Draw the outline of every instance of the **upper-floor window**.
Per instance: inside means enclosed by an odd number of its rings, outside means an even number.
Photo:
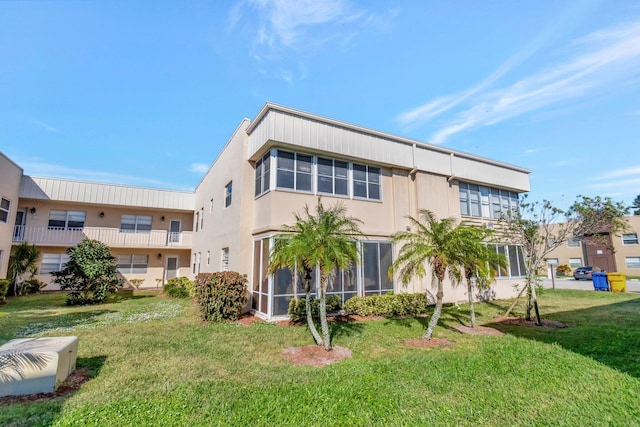
[[[6,223],[8,220],[10,208],[10,202],[8,199],[2,198],[0,200],[0,222],[2,222]]]
[[[152,220],[152,216],[138,215],[125,215],[124,213],[121,217],[121,225],[120,230],[121,232],[140,233],[147,233],[151,231]]]
[[[232,181],[230,181],[225,187],[225,207],[227,207],[231,205],[232,199]]]
[[[48,226],[49,228],[69,230],[70,229],[81,229],[85,226],[86,212],[78,211],[73,211],[51,210],[49,216]]]
[[[318,193],[323,193],[341,195],[348,195],[348,175],[349,167],[348,162],[341,161],[325,158],[318,157],[317,162],[317,189]]]
[[[269,191],[270,185],[270,152],[267,152],[261,159],[256,162],[255,167],[255,197],[265,193]]]
[[[500,219],[501,212],[505,212],[511,209],[517,210],[519,207],[518,194],[510,191],[462,182],[459,185],[461,216],[467,216]]]
[[[381,196],[380,187],[381,168],[364,165],[353,164],[353,196],[358,197],[376,200],[380,200]]]
[[[278,150],[277,159],[276,187],[280,188],[293,189],[297,191],[312,191],[312,156]]]
[[[226,247],[221,249],[221,271],[229,271],[229,249],[230,248]]]
[[[580,245],[580,240],[576,238],[572,238],[568,240],[567,245],[570,247],[579,247]]]
[[[622,237],[622,241],[623,245],[638,245],[639,242],[637,233],[631,233],[627,234],[623,234]]]
[[[195,212],[195,232],[198,232],[199,230],[199,217],[200,213],[199,212]]]

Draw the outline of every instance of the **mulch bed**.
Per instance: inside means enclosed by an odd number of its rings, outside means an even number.
[[[90,378],[90,373],[88,369],[83,368],[81,369],[77,369],[69,375],[69,377],[52,393],[41,393],[18,396],[10,396],[0,397],[0,406],[4,406],[19,403],[25,403],[46,400],[51,400],[71,394],[80,389],[81,385],[87,382]]]
[[[289,360],[293,365],[304,365],[317,367],[321,367],[335,363],[346,358],[352,358],[352,353],[350,349],[334,345],[331,351],[326,351],[323,347],[315,345],[309,345],[307,346],[286,348],[281,352],[282,356]]]
[[[507,318],[501,317],[493,319],[493,322],[506,325],[525,326],[534,327],[538,327],[535,319],[530,320],[520,317],[509,317]],[[561,328],[566,328],[570,326],[562,322],[551,320],[545,319],[541,319],[542,327]]]

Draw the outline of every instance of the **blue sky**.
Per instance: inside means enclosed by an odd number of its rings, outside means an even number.
[[[546,198],[566,207],[578,194],[608,196],[629,204],[640,191],[640,2],[634,1],[362,1],[331,0],[133,1],[0,1],[0,150],[22,166],[26,174],[185,190],[193,190],[243,117],[253,118],[268,101],[379,130],[531,168],[532,199]]]

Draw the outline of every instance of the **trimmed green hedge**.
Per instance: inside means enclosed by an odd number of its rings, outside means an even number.
[[[399,294],[392,294],[363,296],[355,296],[346,301],[343,307],[347,314],[353,314],[361,316],[382,316],[386,317],[419,315],[427,313],[428,301],[426,293],[408,294],[404,292]]]
[[[247,301],[247,280],[246,276],[236,272],[228,272],[206,273],[197,274],[195,285],[196,295],[199,305],[201,317],[205,320],[217,322],[238,320]]]
[[[175,298],[187,298],[195,296],[195,286],[194,282],[190,280],[186,277],[175,278],[169,279],[162,289],[165,294],[170,297]]]
[[[291,320],[296,321],[300,321],[306,319],[306,298],[301,298],[297,301],[294,297],[290,302],[288,310]],[[337,295],[327,295],[325,300],[326,302],[326,311],[330,312],[338,310],[341,308],[341,298]],[[316,317],[319,315],[319,299],[311,299],[311,308],[313,316]]]
[[[0,303],[4,302],[6,298],[6,296],[8,292],[11,281],[7,279],[0,279]]]

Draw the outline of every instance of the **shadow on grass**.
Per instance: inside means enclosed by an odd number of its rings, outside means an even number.
[[[640,322],[640,299],[627,301],[581,309],[551,313],[542,317],[547,319],[559,321],[568,324],[569,328],[561,328],[509,325],[498,322],[491,323],[487,325],[511,335],[551,344],[556,344],[568,350],[591,358],[612,368],[628,374],[636,378],[640,378]]]
[[[157,297],[158,293],[157,291],[140,291],[129,289],[119,289],[115,294],[109,294],[107,299],[107,303],[118,303],[122,301],[131,300],[143,299],[148,298],[153,298]]]
[[[349,320],[337,320],[329,323],[330,333],[332,341],[338,337],[346,337],[356,335],[361,333],[364,329],[364,325],[360,322],[353,321]]]

